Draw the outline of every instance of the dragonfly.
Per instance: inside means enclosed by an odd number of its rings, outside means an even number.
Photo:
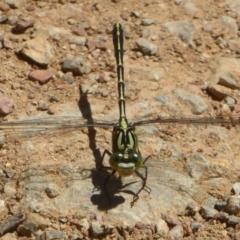
[[[71,116],[64,116],[56,118],[50,117],[40,119],[36,119],[17,121],[5,121],[0,122],[0,129],[5,132],[25,130],[25,134],[40,132],[55,131],[59,129],[77,129],[87,127],[93,127],[112,128],[112,151],[105,149],[101,157],[100,163],[98,167],[99,170],[110,170],[111,172],[105,180],[104,183],[104,190],[109,203],[110,204],[111,200],[107,190],[107,185],[111,178],[116,174],[122,177],[127,177],[135,173],[140,179],[142,184],[140,188],[133,196],[131,207],[139,199],[139,195],[144,188],[150,193],[151,189],[147,187],[148,169],[146,163],[150,156],[144,158],[141,154],[138,145],[138,138],[135,127],[154,124],[199,124],[240,125],[240,116],[236,114],[229,117],[218,116],[214,117],[171,117],[161,116],[151,119],[143,119],[130,123],[126,115],[125,87],[123,58],[124,50],[124,32],[121,23],[114,23],[112,34],[116,63],[118,95],[119,117],[118,123],[103,121],[99,121],[92,119],[89,121],[83,121],[79,117]],[[105,166],[103,162],[107,154],[109,158],[109,166]]]

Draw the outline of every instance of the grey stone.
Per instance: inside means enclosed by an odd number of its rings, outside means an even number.
[[[70,59],[66,59],[64,60],[62,68],[63,72],[72,72],[73,74],[80,75],[87,74],[91,72],[91,66],[90,62],[88,62],[81,58],[72,58]]]
[[[131,76],[131,78],[135,78],[139,80],[145,80],[158,81],[163,78],[165,74],[165,70],[162,68],[156,68],[138,67],[132,67],[131,69],[130,67],[129,73]]]
[[[104,234],[104,230],[101,226],[101,224],[97,221],[92,221],[91,226],[91,230],[94,237],[98,237]]]
[[[4,187],[4,192],[6,196],[11,197],[15,197],[16,193],[17,193],[16,186],[13,184],[15,183],[9,182],[5,184]]]
[[[74,81],[74,77],[72,75],[68,74],[64,74],[63,78],[68,84],[72,84]]]
[[[194,234],[196,232],[201,228],[202,224],[198,222],[193,221],[195,222],[192,222],[191,227]]]
[[[141,21],[141,25],[145,26],[149,26],[153,24],[155,21],[152,19],[142,19]]]
[[[240,182],[235,182],[232,187],[232,189],[234,193],[234,194],[239,195],[240,195]]]
[[[217,202],[214,207],[219,211],[222,211],[226,208],[227,202],[223,201],[221,202]]]
[[[186,210],[188,210],[188,212],[192,215],[196,214],[196,212],[197,212],[201,209],[200,205],[195,202],[192,202],[188,204]]]
[[[0,130],[0,149],[2,147],[5,142],[5,136],[4,131]]]
[[[226,25],[229,26],[229,27],[234,35],[237,36],[238,30],[238,25],[235,19],[232,18],[228,16],[222,16],[219,20],[221,23]]]
[[[63,232],[55,230],[49,230],[51,231],[47,231],[43,233],[35,239],[38,240],[53,240],[57,239],[61,240],[62,239],[66,239],[66,234]]]
[[[178,88],[178,89],[173,90],[173,93],[179,97],[179,99],[190,104],[192,113],[195,114],[201,114],[207,110],[208,108],[208,106],[202,98],[198,96],[188,92],[182,89]]]
[[[230,196],[227,202],[226,211],[227,212],[231,214],[235,214],[236,215],[240,213],[240,195],[232,195],[234,196]]]
[[[46,102],[43,100],[39,100],[38,103],[38,110],[44,111],[48,110],[48,106]]]
[[[156,231],[160,236],[165,237],[166,237],[169,231],[169,228],[166,222],[162,219],[161,219],[157,221],[156,226]]]
[[[172,22],[168,22],[163,24],[162,27],[172,34],[175,35],[177,35],[182,41],[187,43],[188,44],[192,44],[192,38],[195,28],[194,24],[192,22],[184,21],[176,21]]]
[[[148,38],[150,34],[150,29],[147,28],[143,30],[141,34],[141,37],[144,38]]]
[[[33,222],[29,221],[25,221],[25,222],[22,223],[24,224],[19,225],[17,231],[21,236],[23,236],[30,237],[33,233],[37,231],[37,227],[36,226]]]
[[[57,185],[55,184],[49,184],[47,188],[45,190],[46,193],[49,198],[54,198],[59,195],[59,189]]]
[[[178,240],[184,239],[183,238],[183,227],[179,225],[178,225],[174,227],[168,232],[168,233],[167,237],[171,239]]]
[[[157,55],[158,53],[158,49],[159,49],[157,45],[151,42],[144,38],[140,38],[136,40],[136,44],[140,51],[145,55]]]
[[[69,43],[71,43],[81,46],[85,46],[86,42],[86,38],[84,37],[76,36],[73,36],[69,37]]]
[[[15,9],[20,7],[22,3],[22,0],[5,0],[5,3],[9,5],[10,7]]]
[[[234,216],[229,216],[227,220],[227,224],[231,226],[235,226],[240,223],[240,217]]]
[[[2,24],[6,22],[7,22],[8,18],[8,16],[6,15],[0,15],[0,24]]]
[[[217,217],[218,211],[213,208],[203,205],[201,207],[201,216],[205,219],[210,219],[215,217],[216,215]]]
[[[225,72],[219,76],[219,79],[218,84],[219,84],[228,88],[235,89],[239,89],[240,87],[239,83],[237,82],[238,80],[237,78],[233,73],[229,72]]]
[[[90,227],[89,220],[88,222],[87,218],[84,218],[80,220],[79,225],[85,228],[85,229],[89,229]]]

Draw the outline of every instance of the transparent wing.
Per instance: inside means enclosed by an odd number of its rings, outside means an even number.
[[[229,124],[234,125],[239,125],[240,123],[240,114],[235,114],[230,116],[224,117],[225,116],[207,117],[194,117],[190,116],[176,117],[170,117],[166,116],[162,117],[160,116],[154,119],[149,119],[136,121],[134,124],[136,126],[153,124],[157,123],[166,124],[174,123],[183,124],[205,124],[209,125],[214,124],[219,125],[223,124],[225,125]]]
[[[91,120],[82,119],[78,117],[70,116],[61,116],[57,117],[52,117],[33,119],[28,119],[16,121],[12,121],[0,122],[0,130],[3,130],[2,134],[8,138],[18,138],[31,137],[42,134],[50,135],[54,135],[61,134],[65,132],[70,132],[85,127],[102,127],[102,128],[115,126],[113,125],[115,124],[107,121],[101,121],[90,119]]]

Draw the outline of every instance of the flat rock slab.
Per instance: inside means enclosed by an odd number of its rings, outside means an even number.
[[[128,224],[135,224],[137,221],[148,222],[158,221],[162,213],[170,211],[177,213],[182,210],[184,210],[189,202],[197,202],[201,204],[208,196],[204,189],[197,185],[194,179],[185,173],[174,167],[166,163],[155,160],[150,160],[148,164],[148,178],[147,185],[151,190],[151,195],[147,193],[148,188],[140,194],[140,197],[133,207],[130,206],[134,192],[136,193],[142,184],[136,176],[125,178],[121,181],[117,178],[111,179],[107,186],[108,192],[112,201],[112,207],[104,217],[105,221],[112,223],[123,221]],[[98,210],[105,212],[108,208],[108,201],[105,194],[102,190],[104,182],[109,173],[104,172],[99,172],[92,168],[88,169],[76,164],[71,164],[61,167],[55,165],[42,169],[30,169],[22,173],[19,180],[20,186],[25,192],[24,196],[20,204],[23,209],[27,209],[33,212],[37,212],[41,214],[49,214],[55,216],[63,216],[72,213],[80,212],[83,216],[91,213],[93,214]],[[57,189],[58,194],[54,197],[50,197],[46,189]]]

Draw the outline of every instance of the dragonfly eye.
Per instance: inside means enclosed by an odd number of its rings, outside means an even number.
[[[143,159],[141,155],[135,152],[133,154],[132,152],[129,156],[129,158],[130,162],[134,163],[137,170],[139,168],[143,165]]]

